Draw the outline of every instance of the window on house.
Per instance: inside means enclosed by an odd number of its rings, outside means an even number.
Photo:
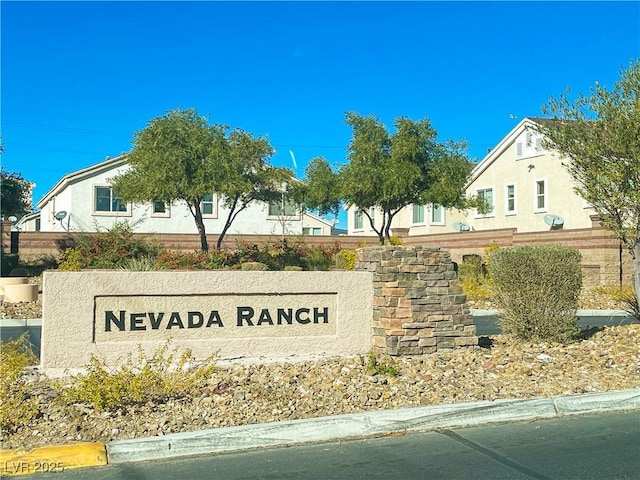
[[[151,217],[170,217],[170,206],[166,202],[157,200],[152,203],[152,208]]]
[[[360,230],[364,228],[363,216],[364,216],[362,211],[358,209],[358,210],[354,211],[354,229],[356,230]]]
[[[203,216],[213,216],[215,213],[216,202],[215,201],[215,194],[205,194],[202,198],[201,205],[200,203],[201,211]]]
[[[438,225],[444,225],[444,211],[441,205],[436,204],[432,204],[431,207],[431,224]]]
[[[322,235],[322,228],[320,227],[303,227],[303,235],[311,235],[315,236]]]
[[[297,208],[296,204],[287,200],[285,196],[282,200],[278,201],[270,201],[268,208],[268,215],[273,217],[288,216],[297,216]]]
[[[127,204],[120,198],[113,194],[112,188],[107,186],[96,186],[94,190],[94,212],[127,212]]]
[[[514,184],[510,184],[505,186],[505,203],[506,209],[505,213],[508,215],[516,214],[516,198],[515,194],[516,188]]]
[[[537,180],[535,183],[535,211],[546,211],[546,180]]]
[[[536,152],[543,152],[544,150],[543,146],[542,145],[542,139],[541,137],[537,137],[535,141],[535,148]]]
[[[156,214],[162,214],[167,212],[167,207],[165,202],[163,201],[154,201],[153,204],[153,213]]]
[[[415,204],[413,205],[412,222],[414,224],[421,224],[425,222],[424,218],[424,205],[419,205]]]
[[[484,199],[488,206],[488,212],[483,216],[492,216],[494,208],[493,193],[493,188],[486,188],[482,189],[476,191],[477,198]]]

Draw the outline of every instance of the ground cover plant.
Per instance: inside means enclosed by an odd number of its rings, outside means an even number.
[[[30,388],[27,379],[27,367],[36,363],[37,360],[32,352],[25,334],[17,339],[0,343],[0,429],[7,430],[26,423],[37,414],[37,405],[35,399],[29,394]]]
[[[68,404],[83,403],[91,404],[97,410],[112,410],[135,404],[143,404],[149,401],[166,401],[170,399],[182,398],[188,395],[196,393],[197,389],[203,386],[215,371],[216,356],[212,355],[198,364],[194,364],[191,351],[187,349],[180,353],[177,348],[170,349],[170,340],[148,357],[139,345],[137,358],[128,357],[125,361],[114,367],[106,365],[100,358],[92,355],[89,364],[84,366],[85,372],[74,377],[70,386],[56,385],[62,395],[62,400]]]

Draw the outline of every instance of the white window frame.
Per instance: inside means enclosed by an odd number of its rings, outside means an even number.
[[[114,195],[112,185],[106,184],[93,184],[92,187],[91,210],[92,216],[128,217],[132,217],[132,204],[129,202],[122,202],[126,209],[125,211],[115,210],[97,210],[97,192],[98,188],[108,189],[110,193],[110,198],[109,203],[111,208],[113,204],[114,198],[119,198]]]
[[[364,231],[364,214],[361,210],[356,208],[353,212],[354,231]],[[359,226],[357,225],[360,224]]]
[[[311,227],[307,226],[309,227],[303,227],[302,231],[303,235],[316,236],[321,236],[322,234],[322,227]]]
[[[546,178],[539,178],[534,180],[533,195],[534,197],[533,202],[534,209],[534,213],[542,213],[547,212],[548,208],[548,183]],[[538,187],[541,183],[543,186],[543,193],[539,195]],[[539,207],[539,199],[542,197],[544,205],[541,207]]]
[[[152,202],[150,207],[151,213],[151,217],[158,218],[170,218],[171,216],[171,207],[170,203],[166,202],[164,202],[165,210],[164,212],[156,212],[155,209],[155,205],[156,203],[160,203],[162,201],[156,201]]]
[[[279,201],[271,201],[267,202],[267,220],[278,220],[282,219],[291,220],[295,220],[299,218],[299,214],[298,205],[292,202],[287,201],[286,196]],[[272,213],[272,207],[276,207],[279,213]],[[288,208],[293,207],[293,213],[287,213]],[[281,210],[284,201],[284,211]]]
[[[441,205],[437,204],[431,204],[429,209],[430,211],[430,225],[443,226],[446,224],[445,219],[445,209]],[[434,220],[434,214],[436,211],[440,211],[440,220]]]
[[[539,133],[535,133],[527,130],[519,136],[515,143],[515,156],[516,160],[531,158],[543,155],[547,152],[542,145],[542,138]]]
[[[505,216],[511,216],[517,214],[517,186],[515,182],[511,183],[505,184],[505,188],[504,193],[505,197]],[[509,192],[509,188],[513,186],[513,209],[509,209],[509,199],[510,201]]]
[[[425,205],[417,204],[412,204],[411,217],[411,225],[416,225],[414,226],[422,225],[426,225],[425,216]],[[421,220],[415,221],[416,216],[416,209],[419,209]]]
[[[216,193],[212,193],[212,201],[205,201],[204,197],[200,204],[200,207],[202,214],[203,219],[218,219],[218,196]],[[210,203],[212,206],[212,213],[204,214],[204,207],[205,203]]]
[[[481,192],[491,191],[492,207],[491,211],[486,214],[483,214],[476,210],[475,218],[488,218],[495,217],[495,212],[496,208],[495,201],[495,194],[494,196],[495,188],[492,186],[487,186],[485,187],[477,188],[475,191],[476,196],[479,197]]]
[[[376,216],[376,211],[375,207],[371,207],[369,210],[369,214],[371,218],[371,221],[369,222],[370,230],[373,231],[374,231],[374,229],[371,225],[375,226]]]

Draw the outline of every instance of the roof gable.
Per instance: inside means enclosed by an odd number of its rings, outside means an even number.
[[[472,171],[468,186],[498,159],[515,141],[520,135],[528,130],[537,128],[536,125],[541,123],[546,120],[533,117],[525,117],[476,165]]]
[[[53,188],[46,193],[37,203],[38,208],[40,208],[72,183],[94,176],[104,171],[119,167],[127,163],[127,154],[123,154],[118,156],[93,165],[66,175],[55,184]]]

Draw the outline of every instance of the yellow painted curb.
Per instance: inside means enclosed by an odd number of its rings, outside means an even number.
[[[101,443],[79,443],[70,445],[41,447],[30,450],[0,450],[0,477],[5,476],[30,474],[42,472],[59,472],[74,468],[107,465],[106,445]]]

